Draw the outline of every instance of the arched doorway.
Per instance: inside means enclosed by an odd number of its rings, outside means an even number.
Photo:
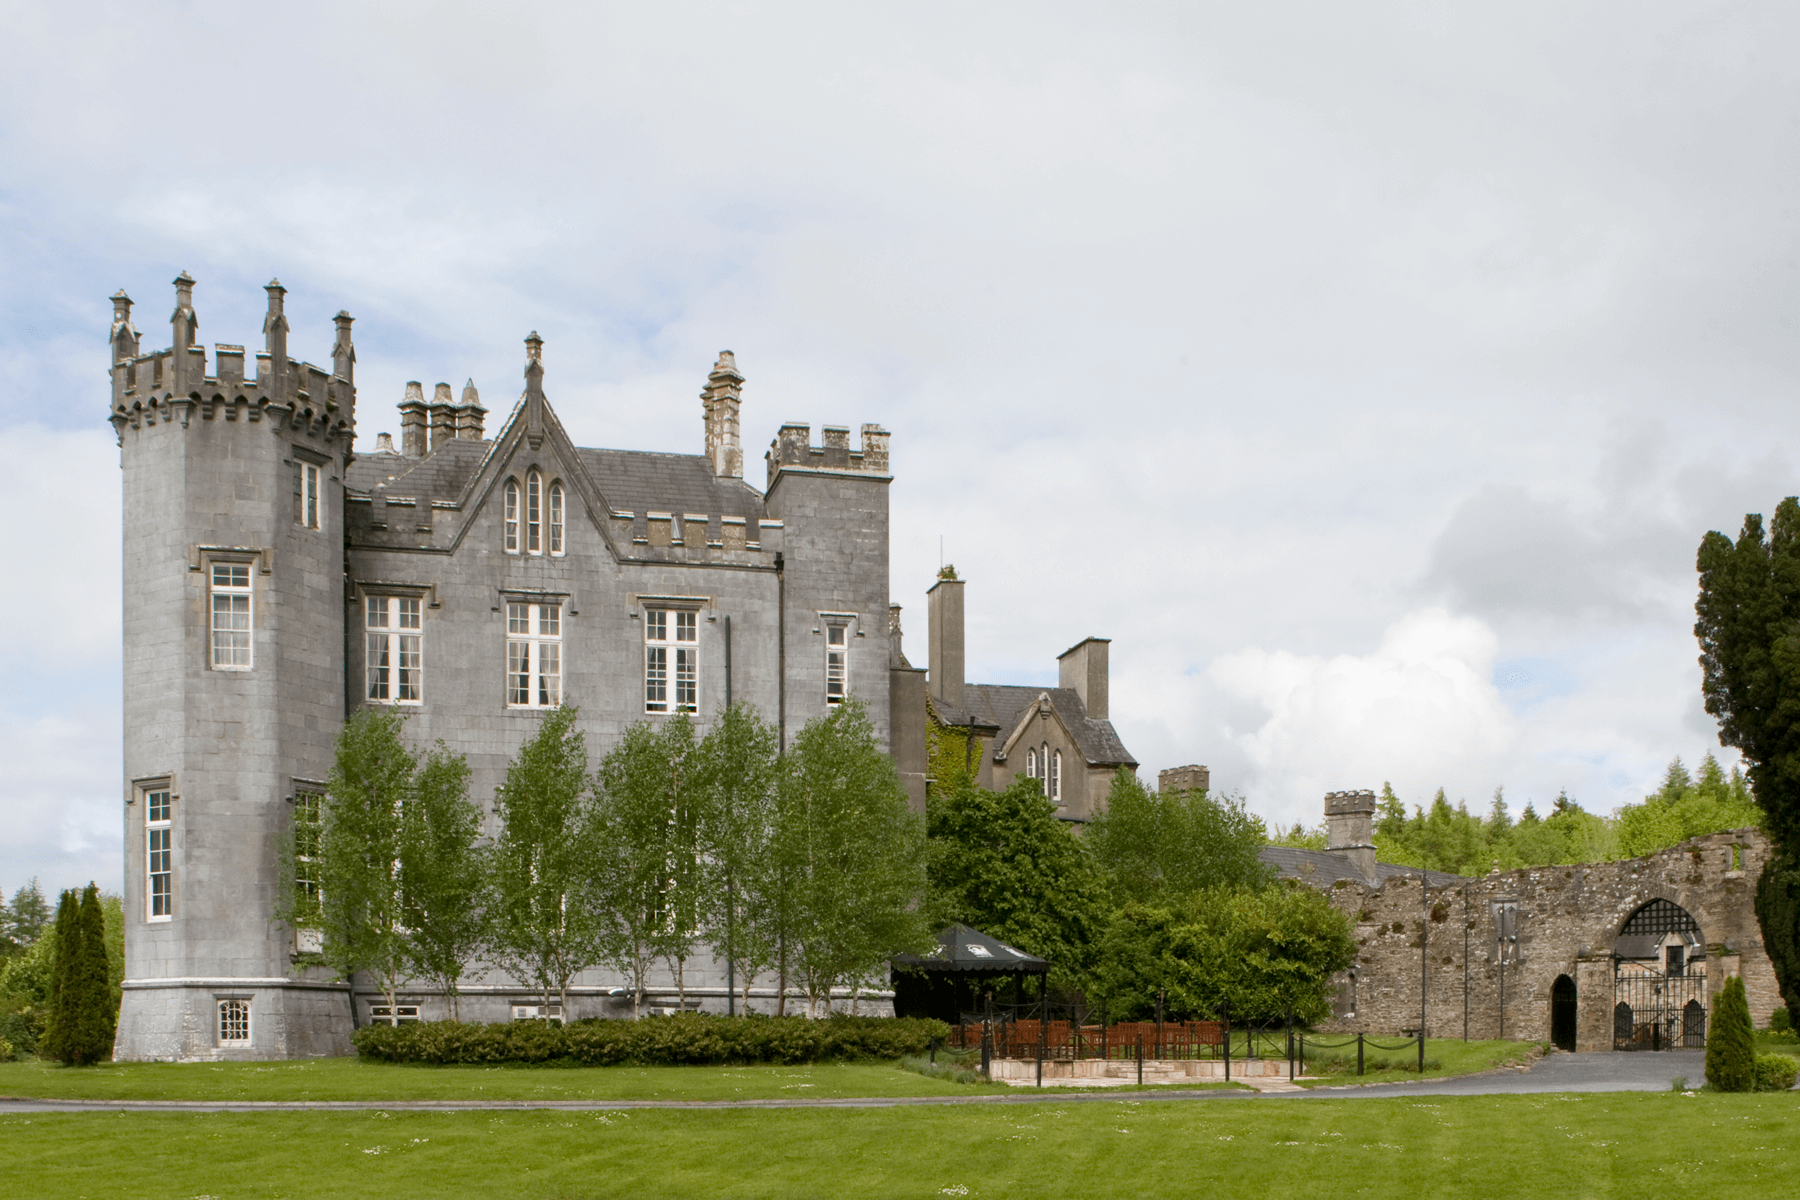
[[[1551,1041],[1558,1048],[1572,1053],[1576,1048],[1577,1008],[1576,985],[1571,977],[1565,974],[1557,977],[1551,988]]]
[[[1615,983],[1614,1048],[1618,1050],[1655,1050],[1703,1047],[1706,1027],[1707,967],[1706,946],[1699,927],[1690,914],[1672,901],[1659,898],[1640,906],[1624,923],[1614,943]]]

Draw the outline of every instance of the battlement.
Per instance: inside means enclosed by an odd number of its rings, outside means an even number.
[[[286,344],[288,326],[284,311],[285,288],[276,279],[266,286],[268,309],[264,324],[265,348],[255,354],[255,375],[246,375],[243,345],[220,343],[214,347],[214,373],[208,374],[206,348],[195,340],[198,323],[192,304],[193,279],[184,273],[175,279],[176,306],[171,318],[173,345],[167,349],[142,354],[139,334],[130,321],[132,302],[123,290],[113,295],[111,421],[122,445],[124,429],[177,422],[185,429],[196,413],[204,420],[272,421],[276,426],[302,429],[329,442],[342,438],[346,452],[354,432],[354,352],[350,329],[353,319],[346,311],[337,314],[332,369],[288,358]]]
[[[1325,797],[1325,816],[1332,816],[1354,814],[1373,814],[1376,810],[1376,794],[1370,790],[1328,792]]]
[[[766,456],[770,488],[783,471],[854,473],[885,477],[889,476],[889,446],[891,434],[877,424],[861,425],[861,450],[850,449],[849,427],[828,425],[821,428],[822,446],[811,446],[811,425],[804,423],[784,421]]]

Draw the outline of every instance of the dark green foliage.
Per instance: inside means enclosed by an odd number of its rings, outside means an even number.
[[[1694,631],[1700,643],[1705,710],[1719,720],[1721,743],[1739,748],[1747,763],[1752,790],[1765,815],[1764,827],[1779,844],[1800,850],[1800,500],[1790,496],[1779,504],[1766,538],[1760,514],[1747,514],[1736,544],[1717,531],[1707,533],[1696,556],[1700,580]]]
[[[1121,768],[1114,777],[1105,810],[1093,821],[1086,836],[1097,862],[1107,874],[1115,900],[1168,904],[1203,889],[1226,886],[1259,887],[1272,880],[1273,872],[1258,857],[1268,838],[1263,823],[1247,811],[1241,797],[1211,797],[1206,791],[1151,792],[1129,768]]]
[[[74,891],[65,889],[60,896],[55,920],[50,935],[52,945],[44,1032],[39,1045],[39,1052],[46,1058],[64,1060],[71,1044],[72,1022],[66,1009],[65,998],[69,993],[69,979],[75,960],[76,943],[78,938],[79,902]]]
[[[1707,1082],[1715,1091],[1744,1092],[1753,1090],[1756,1080],[1754,1036],[1742,979],[1734,975],[1725,981],[1715,1004],[1707,1040],[1705,1071]]]
[[[1783,851],[1771,856],[1758,878],[1755,907],[1765,946],[1788,1012],[1792,1012],[1800,1002],[1800,857],[1791,851]]]
[[[1773,1032],[1787,1034],[1793,1032],[1790,1010],[1783,1004],[1773,1009],[1770,1015],[1769,1029]]]
[[[990,792],[969,781],[947,791],[934,790],[928,805],[930,920],[934,929],[958,921],[1041,957],[1052,963],[1051,984],[1060,988],[1075,986],[1092,965],[1093,955],[1108,916],[1104,878],[1074,829],[1057,818],[1037,779],[1019,778],[1003,793]]]
[[[541,1021],[478,1025],[443,1022],[363,1027],[351,1036],[360,1055],[385,1061],[448,1064],[568,1062],[572,1065],[646,1065],[800,1063],[830,1060],[890,1059],[925,1051],[933,1039],[946,1039],[950,1030],[941,1022],[924,1019],[857,1017],[837,1013],[825,1020],[762,1016],[728,1018],[712,1014],[693,1013],[640,1020],[582,1020],[565,1025]]]
[[[1350,921],[1312,888],[1278,885],[1255,889],[1221,887],[1199,892],[1168,908],[1131,903],[1119,912],[1106,933],[1095,989],[1118,1019],[1153,1012],[1159,988],[1167,991],[1167,1013],[1179,1017],[1208,1017],[1218,1014],[1221,1002],[1229,1001],[1235,1020],[1275,1021],[1291,1013],[1298,1022],[1309,1023],[1329,1016],[1334,974],[1350,966],[1356,956]]]
[[[1785,1092],[1792,1088],[1800,1071],[1800,1062],[1789,1054],[1758,1054],[1755,1059],[1755,1079],[1754,1090],[1760,1092],[1776,1091]]]
[[[118,1008],[108,963],[106,923],[97,885],[90,883],[78,901],[73,890],[63,892],[55,925],[56,951],[48,1018],[39,1051],[68,1065],[84,1066],[110,1058]]]

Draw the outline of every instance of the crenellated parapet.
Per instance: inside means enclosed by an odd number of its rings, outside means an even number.
[[[771,490],[778,476],[784,472],[828,473],[888,477],[890,433],[877,424],[861,425],[861,449],[851,449],[849,427],[825,425],[821,430],[822,446],[811,446],[811,426],[805,423],[784,422],[767,452],[768,484]]]
[[[288,325],[284,310],[285,288],[276,280],[267,285],[268,309],[264,324],[265,348],[255,355],[254,374],[247,372],[244,346],[220,343],[214,347],[213,366],[209,374],[206,350],[196,339],[198,323],[192,302],[193,279],[184,272],[175,279],[176,306],[171,316],[171,348],[141,354],[139,335],[130,322],[131,300],[122,290],[113,297],[111,421],[122,445],[124,429],[176,423],[185,429],[195,419],[270,423],[273,428],[298,430],[327,444],[342,456],[349,456],[355,423],[354,354],[348,312],[337,313],[331,369],[288,358],[286,346]]]

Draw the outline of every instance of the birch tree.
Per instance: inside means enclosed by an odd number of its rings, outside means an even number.
[[[459,983],[469,962],[477,953],[483,940],[485,854],[476,844],[480,833],[481,809],[469,799],[470,772],[465,756],[451,753],[440,739],[419,769],[403,811],[400,860],[405,930],[404,956],[411,973],[434,983],[449,999],[451,1020],[459,1020]]]
[[[779,767],[777,730],[745,702],[726,708],[699,747],[693,786],[705,795],[701,836],[704,867],[705,927],[715,958],[731,963],[739,979],[746,1013],[754,977],[775,964],[778,903],[769,866],[775,819],[775,791]]]
[[[489,946],[497,963],[541,992],[543,1003],[566,1006],[567,986],[574,975],[601,960],[605,924],[596,884],[596,865],[602,860],[597,818],[584,739],[574,725],[577,709],[566,705],[549,712],[509,766],[505,781],[496,794],[496,810],[503,825],[489,855]]]

